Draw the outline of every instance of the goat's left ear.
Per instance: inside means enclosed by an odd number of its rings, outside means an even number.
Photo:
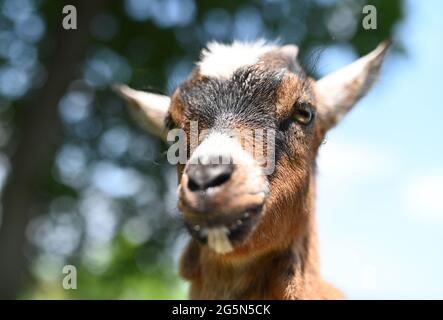
[[[164,131],[165,120],[170,104],[171,99],[167,96],[135,90],[123,84],[114,84],[113,89],[126,100],[130,108],[130,110],[134,118],[146,129],[152,133],[164,139],[165,129]]]
[[[385,41],[379,45],[376,49],[352,63],[324,77],[316,82],[315,89],[318,102],[318,115],[325,131],[335,126],[360,98],[366,94],[378,78],[382,62],[386,52],[390,45],[390,41]]]

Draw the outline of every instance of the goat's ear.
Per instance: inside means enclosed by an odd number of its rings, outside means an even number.
[[[390,41],[385,41],[379,45],[376,49],[352,63],[332,73],[317,81],[316,86],[316,93],[318,101],[318,114],[323,127],[325,131],[335,126],[360,98],[365,95],[376,81],[379,75],[382,62],[386,52],[390,45]]]
[[[165,119],[167,115],[170,104],[170,98],[167,96],[135,90],[123,84],[114,84],[113,89],[126,100],[130,108],[130,110],[134,118],[146,129],[152,133],[164,139],[165,130],[164,129]]]

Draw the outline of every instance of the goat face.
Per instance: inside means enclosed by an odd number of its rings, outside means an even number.
[[[189,138],[191,122],[197,123],[201,138],[200,143],[190,157],[182,172],[179,190],[179,205],[191,234],[201,241],[206,242],[218,252],[225,252],[244,242],[259,223],[266,210],[273,211],[270,203],[266,201],[270,191],[274,190],[272,184],[289,183],[275,178],[274,170],[283,166],[282,158],[292,159],[295,166],[286,169],[288,177],[295,177],[301,173],[291,171],[298,168],[305,169],[305,164],[313,159],[311,150],[315,150],[321,140],[315,119],[315,102],[309,82],[304,76],[285,69],[270,68],[268,64],[259,62],[253,65],[238,68],[228,77],[213,77],[202,74],[203,65],[194,73],[193,77],[178,88],[172,98],[170,118],[176,126],[185,129]]]
[[[377,76],[387,44],[382,44],[374,51],[350,65],[316,82],[305,75],[296,62],[297,48],[291,45],[281,47],[260,43],[250,44],[235,43],[229,46],[212,43],[202,54],[202,59],[188,79],[177,88],[171,98],[136,91],[120,85],[117,90],[128,100],[150,129],[161,135],[164,121],[170,129],[177,128],[184,132],[186,148],[186,160],[178,164],[179,182],[179,206],[190,234],[219,254],[233,255],[252,251],[266,251],[284,243],[287,236],[297,228],[297,224],[311,205],[309,195],[317,151],[327,130],[335,125],[341,118],[370,87]]]

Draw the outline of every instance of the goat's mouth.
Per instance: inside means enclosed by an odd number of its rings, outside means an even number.
[[[209,218],[203,219],[195,219],[185,218],[185,224],[191,235],[200,242],[206,245],[217,253],[221,254],[225,254],[233,251],[235,246],[239,245],[244,242],[249,235],[253,232],[260,218],[263,205],[251,207],[238,213],[232,214],[215,215]]]

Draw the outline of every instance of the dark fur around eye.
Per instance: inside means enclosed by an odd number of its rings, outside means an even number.
[[[289,117],[280,122],[279,126],[279,130],[282,131],[286,131],[288,130],[290,126],[293,122],[294,121],[292,117]]]

